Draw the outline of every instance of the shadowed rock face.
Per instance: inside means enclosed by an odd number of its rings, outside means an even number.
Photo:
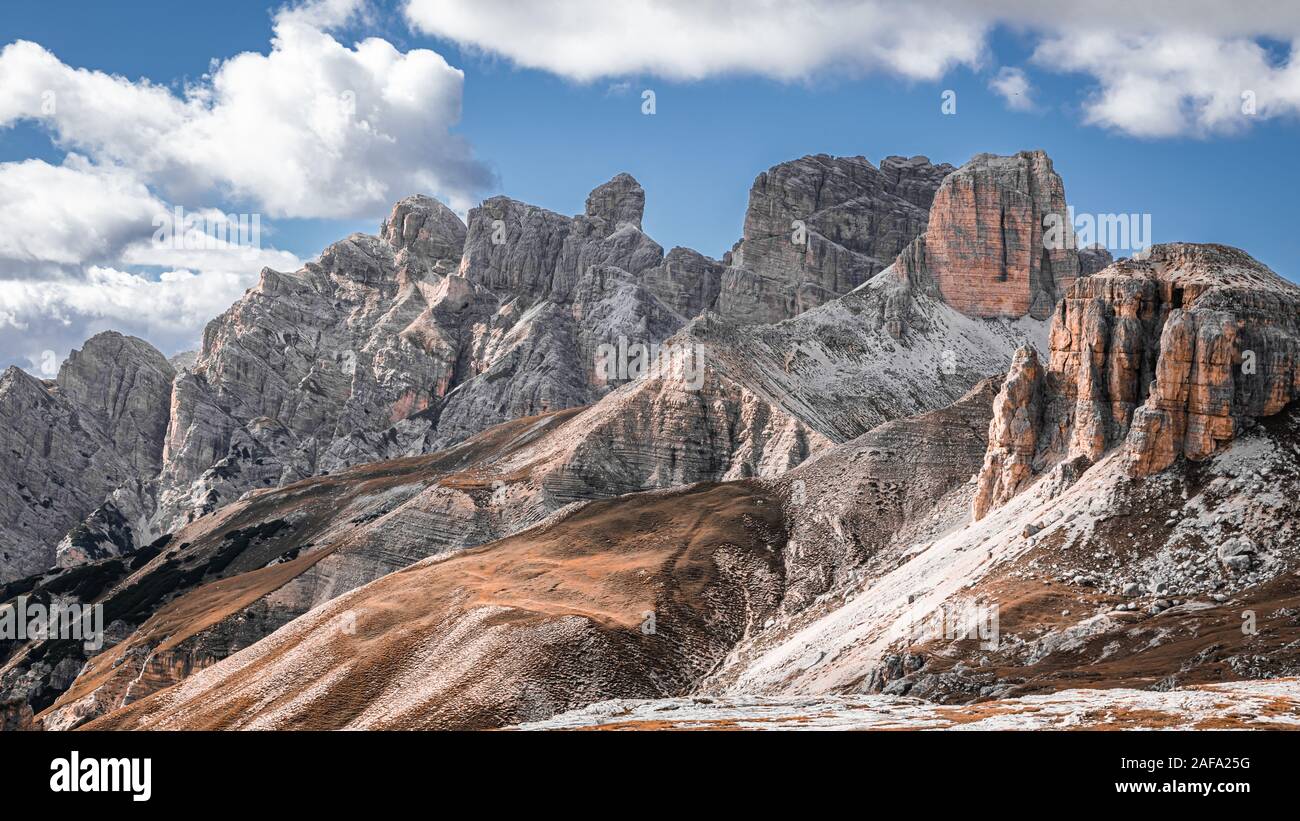
[[[68,357],[55,381],[45,382],[12,367],[0,377],[0,510],[0,538],[0,582],[44,570],[59,560],[71,562],[86,553],[114,554],[131,545],[120,528],[114,538],[99,542],[82,539],[58,544],[71,527],[93,511],[118,485],[155,474],[160,463],[173,370],[162,354],[143,341],[107,331],[92,338]]]
[[[1057,307],[1051,334],[1051,358],[1043,379],[1031,378],[1039,368],[1033,357],[1018,358],[997,405],[991,437],[1002,449],[991,450],[981,478],[975,517],[1009,498],[1033,475],[1062,460],[1098,461],[1108,450],[1122,445],[1130,474],[1142,477],[1168,468],[1180,455],[1194,461],[1205,460],[1258,419],[1279,413],[1300,391],[1300,290],[1239,250],[1217,245],[1156,245],[1145,259],[1124,259],[1097,274],[1078,280]]]
[[[981,480],[972,507],[974,519],[980,520],[990,508],[1008,501],[1033,474],[1042,410],[1040,406],[1043,374],[1036,352],[1027,346],[1016,353],[1007,377],[993,404],[993,415],[989,428],[989,444],[981,474]]]
[[[931,164],[925,157],[886,157],[879,170],[864,158],[816,155],[775,166],[757,177],[751,189],[742,240],[723,279],[717,312],[741,322],[776,322],[796,315],[852,290],[888,265],[925,227],[931,198],[951,166]]]

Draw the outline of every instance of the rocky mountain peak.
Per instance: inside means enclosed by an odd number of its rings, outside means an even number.
[[[175,370],[159,352],[143,340],[112,332],[98,334],[68,356],[54,381],[39,380],[14,367],[0,376],[0,450],[5,454],[0,469],[0,582],[49,569],[56,561],[56,546],[79,521],[95,510],[117,487],[150,478],[159,470]],[[72,552],[97,550],[77,539]],[[120,534],[125,523],[116,517],[111,526]]]
[[[118,451],[141,478],[149,478],[158,472],[168,419],[168,405],[175,369],[162,353],[143,340],[107,330],[85,341],[80,350],[73,350],[61,366],[56,382],[60,391],[74,406],[95,417]]]
[[[612,233],[622,225],[627,224],[641,230],[645,201],[645,191],[633,176],[627,173],[620,173],[591,192],[586,201],[585,213],[588,218],[602,220],[605,226],[604,234]]]
[[[849,292],[892,263],[899,253],[925,229],[930,198],[951,166],[934,166],[924,157],[889,158],[880,170],[863,157],[834,157],[822,153],[779,164],[758,175],[751,188],[740,248],[732,256],[719,298],[719,313],[747,322],[773,322],[790,317]]]
[[[956,169],[948,163],[933,164],[928,157],[921,155],[906,157],[892,155],[886,157],[881,161],[879,169],[887,181],[893,193],[928,211],[933,202],[934,196],[944,178]]]
[[[317,260],[306,264],[305,270],[311,274],[337,277],[364,286],[396,285],[396,272],[393,249],[387,243],[375,236],[358,232],[326,247]],[[267,279],[267,272],[263,271],[263,280]]]
[[[414,274],[432,273],[443,275],[455,271],[459,264],[466,240],[467,226],[452,210],[436,199],[423,195],[414,195],[404,198],[395,204],[388,218],[381,223],[379,235],[393,249],[396,267]]]
[[[1086,276],[1096,273],[1111,265],[1114,261],[1112,254],[1105,247],[1097,245],[1077,249],[1079,264],[1079,276]]]
[[[1079,276],[1079,255],[1073,247],[1045,248],[1044,217],[1056,213],[1064,221],[1067,213],[1064,186],[1045,151],[1023,151],[1011,156],[980,154],[944,179],[934,197],[925,236],[924,261],[926,273],[946,301],[967,315],[984,318],[1029,316],[1048,319],[1057,300]]]

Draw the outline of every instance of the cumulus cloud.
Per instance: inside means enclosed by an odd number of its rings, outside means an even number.
[[[960,9],[938,16],[922,6],[885,0],[853,3],[842,0],[622,0],[571,0],[555,3],[517,3],[510,0],[408,0],[406,14],[414,28],[505,57],[522,66],[544,70],[581,81],[639,73],[689,81],[729,73],[761,74],[785,80],[802,79],[821,69],[888,70],[915,79],[935,79],[956,64],[977,65],[987,24]]]
[[[432,50],[400,51],[386,40],[370,37],[348,48],[328,32],[359,10],[358,0],[321,0],[280,11],[268,53],[242,53],[216,64],[211,73],[179,94],[161,86],[70,66],[38,44],[19,40],[0,51],[0,128],[26,119],[46,126],[59,146],[84,154],[99,165],[128,169],[169,200],[194,203],[215,195],[242,203],[269,216],[344,218],[370,216],[402,196],[417,191],[436,194],[463,211],[491,181],[491,174],[475,159],[467,142],[449,131],[460,119],[463,75]]]
[[[215,208],[188,214],[167,205],[126,169],[96,166],[74,153],[58,166],[39,160],[0,163],[0,281],[0,367],[16,364],[42,374],[92,334],[109,328],[144,337],[168,353],[194,345],[205,322],[222,311],[253,283],[262,267],[294,271],[302,262],[293,254],[264,246],[250,228],[242,235],[228,228],[230,218]],[[126,271],[113,266],[162,271],[160,275]]]
[[[0,280],[0,349],[5,358],[0,367],[15,364],[40,375],[63,359],[69,351],[100,331],[115,330],[144,338],[169,355],[194,346],[205,323],[222,312],[258,280],[256,273],[210,270],[201,273],[183,270],[165,272],[157,279],[108,267],[90,266],[81,279],[56,281]]]
[[[1033,59],[1036,64],[1058,70],[1083,72],[1098,78],[1100,85],[1084,103],[1085,122],[1143,137],[1159,138],[1188,134],[1205,135],[1237,132],[1246,128],[1255,120],[1300,113],[1300,39],[1292,43],[1286,60],[1278,64],[1261,44],[1246,38],[1219,38],[1193,31],[1143,35],[1106,32],[1086,32],[1067,37],[1052,37],[1038,46]]]
[[[0,250],[0,276],[49,277],[75,273],[84,262],[104,262],[116,259],[127,245],[149,236],[155,216],[166,211],[166,205],[132,174],[113,167],[97,167],[74,153],[57,166],[38,159],[0,164]]]
[[[1252,119],[1292,115],[1300,108],[1297,49],[1300,38],[1300,4],[1217,0],[1107,0],[1065,5],[1029,0],[764,0],[742,3],[731,0],[562,0],[545,4],[516,4],[507,0],[407,0],[406,15],[417,30],[581,82],[643,74],[690,81],[734,72],[788,80],[806,80],[828,70],[882,71],[911,79],[934,80],[957,66],[985,70],[988,34],[999,26],[1026,32],[1038,42],[1032,63],[1039,71],[1084,73],[1092,81],[1083,104],[1086,122],[1143,137],[1223,133],[1248,127]],[[990,88],[1014,108],[1030,108],[1032,84],[1024,69],[1012,68],[990,77]],[[1260,38],[1289,43],[1285,60],[1272,61]]]
[[[1013,67],[1002,67],[989,83],[989,88],[1003,98],[1008,107],[1014,110],[1028,110],[1033,108],[1033,102],[1031,98],[1032,86],[1026,74],[1022,69]]]
[[[89,336],[108,328],[142,336],[168,353],[197,344],[202,327],[253,285],[262,266],[292,271],[302,264],[295,255],[263,245],[272,232],[271,218],[375,217],[397,199],[413,192],[435,193],[463,212],[492,180],[466,143],[449,131],[460,118],[463,75],[432,50],[400,51],[384,39],[370,38],[348,47],[329,32],[367,12],[361,0],[316,0],[283,8],[275,17],[273,39],[266,53],[245,53],[214,63],[211,73],[181,90],[68,65],[37,43],[17,41],[0,49],[0,129],[22,121],[40,124],[66,156],[57,164],[35,159],[0,166],[0,367],[15,363],[39,373]],[[226,215],[215,202],[252,213]]]

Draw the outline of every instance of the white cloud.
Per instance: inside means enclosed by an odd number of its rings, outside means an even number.
[[[911,79],[937,79],[955,67],[982,67],[989,33],[1000,26],[1024,32],[1039,43],[1032,63],[1038,70],[1087,73],[1094,81],[1084,107],[1086,122],[1144,137],[1229,132],[1249,126],[1251,116],[1263,118],[1295,114],[1300,105],[1296,42],[1300,42],[1300,3],[1224,3],[1220,0],[1103,0],[1074,4],[1047,4],[1037,0],[766,0],[742,3],[735,0],[564,0],[543,4],[517,4],[508,0],[407,0],[406,13],[413,27],[462,45],[582,82],[643,74],[686,80],[736,73],[803,81],[829,70],[883,71]],[[1014,108],[1031,108],[1032,83],[1023,69],[1004,69],[990,80],[990,87]],[[1256,38],[1292,43],[1286,62],[1276,66]],[[1255,114],[1242,112],[1242,93],[1255,92]]]
[[[1031,96],[1032,86],[1026,74],[1022,69],[1013,67],[1002,67],[994,78],[990,80],[989,87],[1004,99],[1008,107],[1014,110],[1028,110],[1033,108],[1033,102]]]
[[[1048,39],[1036,48],[1034,63],[1057,70],[1084,72],[1098,78],[1099,86],[1083,105],[1086,123],[1116,129],[1136,136],[1158,138],[1188,134],[1203,135],[1235,132],[1248,128],[1253,120],[1300,114],[1300,62],[1296,43],[1292,44],[1287,61],[1276,65],[1267,50],[1254,41],[1242,38],[1219,38],[1204,34],[1183,32],[1144,35],[1094,31]]]
[[[256,244],[236,245],[226,233],[213,240],[203,230],[226,216],[210,209],[197,212],[205,221],[186,225],[176,236],[168,232],[156,243],[154,233],[174,221],[175,212],[124,169],[98,167],[75,154],[58,166],[37,160],[0,164],[0,277],[0,368],[16,363],[39,372],[49,350],[61,357],[97,331],[112,329],[141,336],[167,351],[196,345],[203,326],[251,287],[263,266],[292,271],[302,264],[295,255]],[[165,270],[157,277],[120,270],[116,266]]]
[[[414,28],[503,56],[524,67],[541,69],[581,81],[639,73],[689,81],[729,73],[761,74],[784,80],[803,79],[821,69],[885,70],[916,79],[936,79],[954,65],[977,65],[982,51],[986,24],[960,8],[939,16],[924,7],[887,0],[748,0],[620,0],[570,0],[552,3],[517,3],[510,0],[409,0],[405,11]]]
[[[196,205],[215,196],[239,202],[273,217],[370,217],[406,194],[422,192],[443,196],[453,207],[466,208],[492,179],[463,140],[449,131],[460,119],[463,74],[430,49],[401,52],[383,38],[369,38],[347,48],[325,30],[341,23],[360,8],[356,0],[325,0],[279,12],[269,53],[243,53],[216,64],[211,74],[178,94],[153,84],[68,66],[38,44],[19,40],[0,51],[0,127],[31,119],[48,128],[59,146],[82,153],[101,166],[126,168],[168,200]]]
[[[257,273],[213,270],[197,273],[189,271],[169,271],[154,279],[108,267],[90,266],[82,279],[50,281],[0,279],[0,367],[16,364],[38,374],[49,350],[60,360],[89,337],[103,330],[114,330],[144,338],[168,355],[197,345],[201,329],[257,282]]]
[[[463,212],[490,178],[465,143],[448,131],[459,120],[463,75],[430,50],[399,51],[384,39],[370,38],[347,48],[326,32],[366,13],[361,0],[315,0],[282,9],[275,17],[274,38],[267,53],[244,53],[213,65],[211,74],[178,92],[155,84],[69,66],[37,43],[19,41],[0,48],[0,128],[35,120],[67,154],[60,165],[38,160],[0,163],[0,367],[15,363],[39,373],[51,350],[60,358],[99,330],[114,329],[144,337],[168,353],[197,344],[203,326],[255,283],[261,267],[292,271],[302,264],[295,255],[254,242],[207,241],[193,224],[157,243],[155,229],[169,228],[177,207],[213,226],[230,219],[212,203],[233,204],[270,236],[272,217],[373,217],[410,192],[434,193]]]
[[[0,164],[0,252],[0,275],[57,276],[71,272],[86,262],[105,262],[116,258],[127,244],[150,235],[152,220],[167,207],[132,175],[119,169],[96,167],[78,155],[69,155],[60,167],[38,160]]]

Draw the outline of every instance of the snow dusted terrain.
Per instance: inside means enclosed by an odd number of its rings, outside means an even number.
[[[1297,678],[1204,685],[1172,692],[1119,689],[1078,689],[959,707],[945,706],[910,698],[885,696],[692,698],[608,701],[512,729],[527,730],[1086,730],[1300,729],[1300,682]]]

